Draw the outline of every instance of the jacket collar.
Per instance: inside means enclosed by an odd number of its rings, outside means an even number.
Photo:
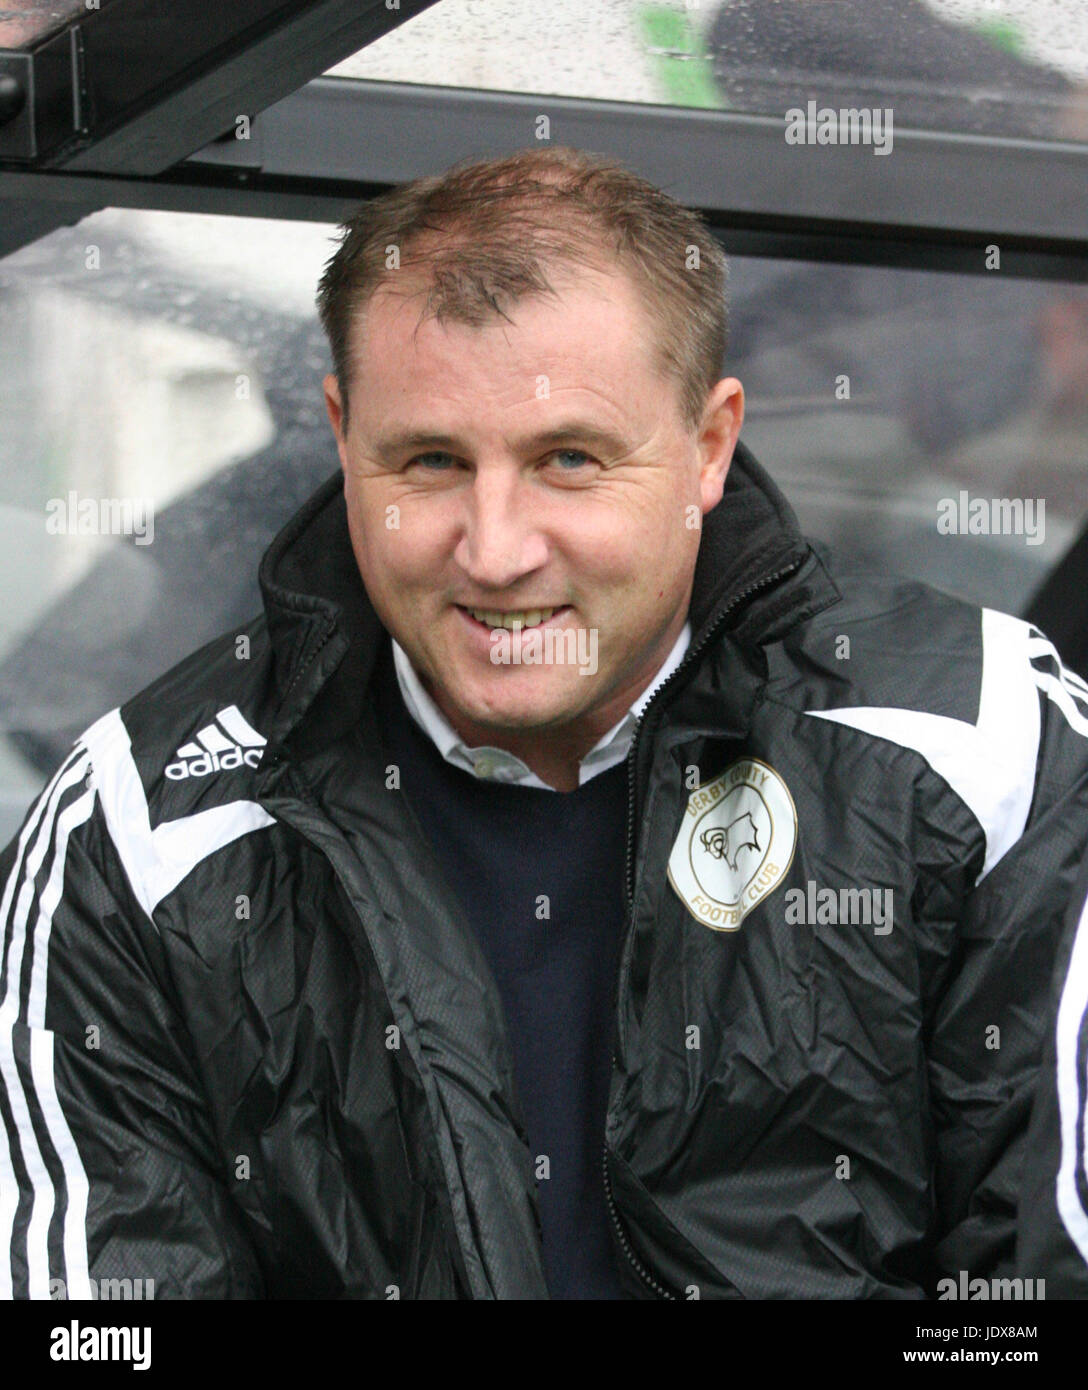
[[[362,585],[350,539],[340,470],[318,489],[276,537],[261,560],[259,577],[272,648],[277,697],[268,733],[270,745],[289,740],[302,757],[345,733],[358,718],[361,693],[367,688],[385,632]],[[838,592],[799,529],[795,514],[776,485],[743,444],[738,442],[721,502],[705,517],[689,612],[693,635],[690,656],[727,609],[737,608],[729,627],[732,637],[745,645],[771,640],[837,599]],[[761,591],[748,604],[737,602],[750,591]]]

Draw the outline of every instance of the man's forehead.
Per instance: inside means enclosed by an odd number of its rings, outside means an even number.
[[[447,325],[483,329],[510,326],[535,311],[559,313],[574,300],[589,298],[599,302],[604,313],[611,304],[617,313],[646,316],[646,306],[632,278],[621,269],[576,266],[556,261],[544,267],[548,288],[500,297],[491,309],[476,299],[471,317],[459,310],[456,293],[436,285],[434,277],[414,268],[388,276],[352,317],[351,339],[363,350],[368,340],[366,326],[415,340],[426,326],[436,327]]]
[[[358,384],[363,377],[378,386],[402,388],[425,374],[437,375],[452,388],[457,381],[470,389],[501,394],[522,377],[539,394],[543,380],[548,392],[583,388],[621,397],[648,370],[657,375],[654,329],[633,285],[623,274],[593,274],[555,281],[553,294],[528,293],[501,306],[503,313],[487,310],[481,322],[463,322],[455,313],[436,318],[427,302],[428,286],[399,281],[381,288],[353,320],[349,351],[351,382]]]

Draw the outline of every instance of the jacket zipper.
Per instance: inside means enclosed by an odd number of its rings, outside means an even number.
[[[655,706],[659,709],[659,697],[700,655],[731,611],[753,594],[776,583],[801,567],[804,556],[797,561],[754,583],[730,600],[704,632],[698,642],[685,654],[685,658],[657,690],[636,722],[627,758],[628,779],[627,834],[625,869],[625,891],[627,907],[627,921],[621,953],[620,974],[617,981],[615,1016],[618,1024],[618,1006],[622,987],[627,939],[631,931],[634,900],[633,866],[635,831],[634,820],[637,756],[641,735]],[[660,1298],[675,1301],[677,1296],[659,1283],[634,1253],[624,1231],[614,1199],[608,1165],[608,1146],[606,1138],[603,1150],[603,1174],[607,1208],[620,1246],[639,1278]],[[610,1072],[615,1073],[617,1058],[613,1048]]]

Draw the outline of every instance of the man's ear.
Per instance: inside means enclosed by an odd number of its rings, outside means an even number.
[[[341,427],[343,416],[343,407],[338,380],[335,374],[329,373],[323,379],[323,391],[327,414],[335,436],[342,469],[347,469],[346,444]]]
[[[720,501],[744,417],[744,391],[739,379],[730,377],[719,380],[708,396],[698,440],[700,471],[701,504],[704,515],[713,509]]]

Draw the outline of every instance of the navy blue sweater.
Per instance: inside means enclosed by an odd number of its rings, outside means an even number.
[[[549,1175],[538,1179],[546,1279],[553,1299],[620,1298],[603,1187],[602,1158],[610,1068],[615,986],[625,917],[623,888],[626,816],[626,772],[623,764],[599,774],[571,793],[485,782],[447,762],[404,706],[388,647],[375,673],[378,712],[389,751],[400,768],[401,788],[436,852],[444,872],[480,942],[501,996],[520,1104],[536,1169],[545,1156]]]

